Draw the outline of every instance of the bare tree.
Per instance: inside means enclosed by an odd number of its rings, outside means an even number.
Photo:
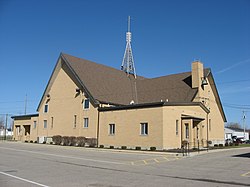
[[[4,129],[5,127],[5,122],[4,117],[0,117],[0,129]]]
[[[225,127],[237,129],[242,129],[241,125],[239,123],[231,122],[229,124],[228,122],[225,126]]]

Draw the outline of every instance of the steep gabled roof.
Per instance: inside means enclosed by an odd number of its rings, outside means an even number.
[[[170,75],[151,79],[138,76],[136,81],[132,75],[129,76],[122,71],[86,60],[79,58],[66,54],[62,54],[63,58],[66,62],[72,69],[94,98],[100,102],[107,103],[112,103],[120,105],[127,105],[133,100],[139,103],[150,103],[163,101],[167,100],[171,102],[191,102],[197,93],[197,89],[192,89],[191,82],[191,72]]]
[[[131,82],[135,80],[133,76],[129,74],[129,76],[122,71],[116,69],[83,59],[71,56],[72,55],[62,54],[63,58],[66,62],[72,69],[78,77],[94,98],[100,102],[107,103],[122,104],[120,105],[129,104],[133,98],[133,90],[131,90]],[[143,80],[143,77],[138,76],[136,80]]]
[[[143,103],[158,102],[162,101],[175,102],[192,102],[192,101],[196,94],[198,90],[197,88],[193,89],[192,88],[191,81],[192,83],[191,76],[191,72],[186,72],[184,73],[174,74],[166,76],[164,76],[156,78],[148,79],[141,81],[138,82],[138,99],[139,103]]]

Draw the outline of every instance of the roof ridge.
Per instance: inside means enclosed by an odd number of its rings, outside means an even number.
[[[122,71],[118,69],[117,69],[114,67],[113,67],[106,65],[102,64],[89,60],[82,58],[77,57],[69,54],[63,53],[61,53],[64,57],[69,56],[75,58],[79,60],[83,60],[90,63],[95,63],[93,64],[97,65],[107,68],[111,70],[111,69],[118,72],[122,74],[123,73],[125,72],[123,71]],[[136,75],[139,77],[144,79],[148,79],[147,78],[140,75]]]

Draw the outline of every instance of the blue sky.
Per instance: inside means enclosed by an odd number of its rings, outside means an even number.
[[[228,121],[242,123],[242,111],[247,110],[247,124],[250,129],[250,20],[250,0],[244,0],[143,0],[78,0],[53,0],[0,0],[0,70],[1,76],[0,83],[1,89],[0,96],[0,114],[24,114],[25,97],[27,93],[27,113],[34,113],[38,104],[60,53],[63,52],[120,69],[125,46],[125,34],[127,27],[127,16],[131,15],[132,46],[137,74],[147,77],[154,77],[182,72],[191,71],[191,62],[195,59],[200,59],[206,67],[211,67]]]

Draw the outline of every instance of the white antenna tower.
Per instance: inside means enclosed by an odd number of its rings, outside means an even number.
[[[130,31],[130,15],[128,18],[128,31],[126,33],[126,47],[122,63],[121,68],[125,73],[129,74],[133,74],[136,79],[136,73],[135,68],[134,61],[132,53],[131,43],[132,33]]]

